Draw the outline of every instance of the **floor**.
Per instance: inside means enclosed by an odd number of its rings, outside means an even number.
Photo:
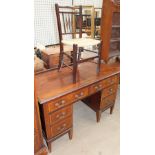
[[[88,107],[80,101],[75,104],[74,105],[74,124],[73,139],[69,141],[68,135],[69,134],[67,134],[53,142],[52,145],[52,153],[48,154],[49,155],[119,155],[120,149],[119,151],[120,145],[120,108],[119,104],[120,100],[119,95],[119,88],[118,91],[115,107],[112,115],[109,114],[109,110],[105,111],[102,115],[100,123],[96,123],[96,116],[94,111],[93,111]]]

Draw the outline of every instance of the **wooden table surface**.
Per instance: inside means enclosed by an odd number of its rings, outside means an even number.
[[[66,67],[61,69],[61,70],[59,73],[58,70],[56,70],[46,71],[42,73],[36,75],[37,93],[38,98],[40,103],[41,104],[45,103],[60,96],[65,95],[71,92],[79,89],[89,85],[91,84],[107,78],[120,72],[120,68],[119,63],[109,64],[101,64],[101,67],[100,72],[97,76],[96,69],[97,68],[95,63],[87,62],[85,63],[83,63],[79,64],[78,69],[78,74],[77,83],[75,84],[72,83],[72,70]]]

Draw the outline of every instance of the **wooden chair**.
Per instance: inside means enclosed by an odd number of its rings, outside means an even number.
[[[82,6],[76,7],[64,6],[60,6],[57,4],[55,4],[56,13],[58,29],[59,33],[60,48],[59,63],[58,70],[60,70],[63,65],[64,65],[72,69],[73,71],[73,83],[76,83],[77,70],[78,64],[79,63],[94,59],[94,58],[98,58],[97,69],[97,73],[99,72],[101,60],[100,62],[101,54],[101,47],[100,49],[102,42],[99,40],[97,40],[89,38],[82,38],[82,33],[83,35],[82,29],[83,19],[82,10]],[[81,58],[81,53],[86,51],[87,52],[96,53],[96,55],[92,57],[84,59]],[[72,55],[69,55],[66,53],[64,51],[63,45],[68,45],[73,46],[73,50]],[[72,62],[73,68],[65,63],[64,60],[64,55],[71,58],[72,60]],[[85,47],[91,47],[89,46],[93,47],[95,46],[97,50],[97,51],[90,49],[85,49]],[[64,36],[69,36],[68,38],[64,39]],[[79,38],[76,38],[76,34],[78,34]]]

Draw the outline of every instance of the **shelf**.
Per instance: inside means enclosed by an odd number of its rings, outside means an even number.
[[[109,58],[119,56],[120,55],[120,51],[118,50],[113,51],[109,52]]]
[[[120,28],[120,25],[112,25],[112,28]]]
[[[110,38],[110,43],[117,42],[121,41],[120,40],[120,38],[112,38],[111,40]]]

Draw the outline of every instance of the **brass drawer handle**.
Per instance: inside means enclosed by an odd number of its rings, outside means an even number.
[[[63,127],[66,127],[66,123],[65,124],[64,122]]]
[[[80,94],[76,94],[75,97],[75,98],[79,98],[83,96],[84,94],[82,91]]]
[[[109,92],[112,93],[113,91],[112,87],[111,89],[110,87]]]
[[[66,128],[66,124],[65,122],[62,126],[57,128],[58,131],[63,130]]]
[[[62,112],[60,116],[59,114],[55,116],[57,117],[55,118],[61,118],[59,119],[65,118],[63,117],[67,114],[64,112]]]
[[[62,116],[66,115],[66,113],[64,112],[62,112]]]
[[[55,103],[55,106],[59,107],[64,106],[65,102],[65,100],[62,100],[62,101]]]
[[[94,88],[97,90],[101,89],[102,87],[101,83],[100,85],[95,86]]]

